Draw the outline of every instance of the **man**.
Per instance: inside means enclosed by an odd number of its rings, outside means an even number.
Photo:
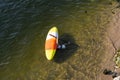
[[[66,49],[66,46],[70,44],[70,42],[62,44],[60,44],[59,43],[57,48],[60,49]]]
[[[120,80],[120,74],[115,71],[117,70],[113,71],[105,69],[103,72],[105,75],[112,75],[113,80]]]

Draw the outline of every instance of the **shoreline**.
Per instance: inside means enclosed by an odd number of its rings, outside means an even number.
[[[103,72],[104,69],[109,69],[113,71],[114,71],[115,62],[114,64],[113,59],[113,58],[116,52],[116,51],[120,49],[120,8],[115,7],[119,5],[120,4],[116,2],[117,5],[114,5],[113,8],[111,12],[112,12],[111,17],[112,15],[110,22],[106,25],[108,26],[105,33],[105,41],[104,39],[103,44],[105,44],[105,54],[102,55],[103,59],[101,63],[101,72],[98,78],[98,80],[113,80],[112,76],[110,75],[104,75]],[[117,72],[120,72],[120,69],[117,69]]]

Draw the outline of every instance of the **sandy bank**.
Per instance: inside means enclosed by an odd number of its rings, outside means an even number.
[[[112,9],[111,12],[112,17],[110,21],[107,25],[108,27],[106,31],[106,38],[105,43],[104,41],[105,47],[106,49],[105,54],[103,58],[103,63],[102,61],[101,67],[102,67],[100,75],[98,80],[113,80],[111,76],[109,74],[108,76],[103,74],[104,73],[102,73],[105,68],[112,70],[114,70],[114,67],[115,65],[113,61],[113,57],[118,49],[119,51],[120,49],[120,8],[116,8],[116,7]],[[120,69],[117,69],[118,72],[120,72]],[[118,7],[118,4],[117,5]]]

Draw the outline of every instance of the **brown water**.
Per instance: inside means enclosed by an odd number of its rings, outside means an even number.
[[[104,49],[102,43],[104,39],[104,34],[105,24],[108,23],[109,17],[110,16],[106,14],[111,11],[112,4],[112,0],[18,0],[20,1],[14,0],[1,0],[0,3],[0,80],[97,80],[97,77],[100,72],[100,65],[102,58],[102,54],[104,54]],[[57,51],[54,60],[50,61],[47,60],[45,56],[44,45],[45,39],[48,31],[52,26],[56,26],[58,27],[60,39],[61,39],[65,41],[70,41],[72,44],[65,50],[61,51]]]

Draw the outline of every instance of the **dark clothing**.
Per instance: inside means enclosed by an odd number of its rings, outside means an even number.
[[[103,72],[105,75],[112,75],[112,78],[115,78],[119,76],[120,74],[114,71],[114,72],[110,70],[105,69]]]
[[[116,72],[113,72],[112,77],[113,78],[117,77],[118,76],[120,75]]]

